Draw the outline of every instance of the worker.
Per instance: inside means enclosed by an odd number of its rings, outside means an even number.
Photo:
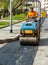
[[[42,12],[42,18],[46,18],[46,11],[44,9]]]
[[[30,18],[31,16],[36,18],[38,15],[36,11],[35,12],[31,6],[30,8],[30,12],[27,13],[26,19]]]
[[[43,24],[46,22],[44,21],[47,16],[46,13],[47,12],[43,9],[41,13],[41,18],[40,23],[42,27],[42,23]]]

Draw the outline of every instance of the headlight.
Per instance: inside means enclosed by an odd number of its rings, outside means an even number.
[[[21,32],[24,33],[23,29]]]
[[[23,34],[24,34],[24,30],[21,30],[20,33]]]

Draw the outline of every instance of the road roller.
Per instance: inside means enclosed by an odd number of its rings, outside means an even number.
[[[36,18],[32,17],[27,21],[24,22],[21,26],[19,39],[20,44],[23,45],[28,44],[39,45],[40,35],[40,21],[39,21],[41,17],[41,6],[39,5],[41,5],[39,1],[32,2],[32,5],[31,5],[38,14],[38,17]]]
[[[31,20],[33,21],[24,22],[21,27],[20,31],[20,35],[19,40],[21,45],[27,44],[30,43],[28,44],[38,45],[38,43],[40,39],[40,31],[39,22],[36,20]]]

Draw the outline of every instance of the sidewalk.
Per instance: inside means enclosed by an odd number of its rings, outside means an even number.
[[[20,26],[21,27],[21,25],[23,22],[19,22],[17,21],[19,23],[15,24],[12,27],[13,28],[13,33],[10,33],[10,26],[0,29],[0,45],[1,43],[5,43],[5,42],[11,42],[11,41],[15,41],[15,40],[19,39]],[[43,24],[44,26],[43,25],[41,29],[43,29],[45,26],[46,25],[47,28],[48,28],[48,24],[47,24],[48,18],[45,19],[46,22],[46,24]],[[47,24],[47,25],[46,24]]]
[[[1,20],[0,18],[0,22],[10,22],[10,20]],[[14,22],[18,22],[20,20],[11,20]],[[22,21],[21,19],[20,21]]]
[[[10,26],[9,26],[5,28],[0,29],[0,44],[3,43],[13,41],[18,39],[19,37],[19,32],[22,22],[21,22],[19,23],[18,23],[12,26],[13,30],[13,33],[10,33]]]

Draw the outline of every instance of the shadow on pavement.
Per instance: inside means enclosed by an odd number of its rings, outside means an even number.
[[[48,46],[48,38],[44,38],[46,39],[41,39],[40,42],[39,46]]]
[[[8,44],[8,43],[4,46],[1,48],[0,49],[0,65],[33,65],[34,60],[36,56],[38,50],[38,46],[21,46],[19,43],[19,41],[14,41],[16,42],[12,42]]]

